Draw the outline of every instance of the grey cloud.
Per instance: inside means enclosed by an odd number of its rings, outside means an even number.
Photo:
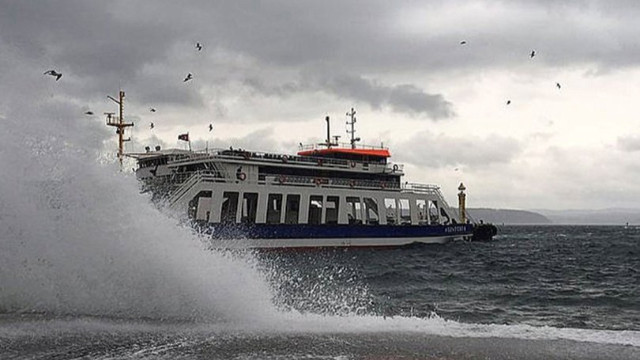
[[[397,112],[402,112],[417,115],[426,115],[436,120],[454,116],[453,105],[440,94],[430,94],[411,84],[386,85],[374,80],[370,80],[360,76],[313,71],[309,71],[302,75],[298,82],[290,82],[280,85],[271,86],[256,78],[246,79],[243,84],[260,93],[270,96],[280,96],[285,97],[300,91],[323,91],[341,98],[364,102],[376,110],[386,106]]]
[[[398,160],[435,168],[460,165],[465,165],[469,168],[476,168],[496,163],[508,163],[522,151],[522,145],[515,139],[492,134],[484,138],[474,137],[457,138],[442,134],[436,135],[426,131],[422,131],[404,143],[396,147],[397,156]]]
[[[618,137],[617,142],[617,147],[621,150],[627,152],[631,152],[640,151],[640,137],[635,135],[630,135],[632,136],[624,136]]]
[[[83,98],[100,96],[119,87],[125,87],[141,101],[184,106],[201,106],[207,102],[202,96],[204,87],[218,87],[223,93],[232,81],[241,81],[246,74],[239,73],[232,57],[210,69],[210,58],[196,57],[191,44],[198,40],[206,44],[202,55],[223,51],[255,60],[254,71],[264,74],[262,89],[256,83],[250,84],[256,91],[283,96],[294,91],[322,91],[368,103],[374,108],[387,107],[395,111],[424,115],[437,119],[454,116],[453,107],[437,90],[426,91],[423,84],[380,83],[377,79],[398,71],[408,74],[418,71],[425,74],[447,71],[480,71],[493,68],[516,68],[529,63],[527,53],[535,47],[539,54],[535,61],[560,66],[593,63],[603,69],[636,65],[640,56],[640,47],[634,39],[638,31],[637,18],[640,8],[635,2],[617,2],[615,7],[604,1],[573,2],[569,4],[546,1],[508,1],[487,0],[474,2],[477,8],[485,8],[488,14],[504,12],[505,16],[487,19],[476,17],[463,24],[406,32],[402,28],[407,22],[401,17],[415,8],[429,9],[426,25],[436,21],[446,23],[452,13],[444,10],[463,8],[468,2],[459,1],[418,3],[408,2],[369,1],[365,7],[361,2],[327,1],[276,1],[267,3],[252,1],[196,1],[185,4],[173,2],[118,1],[109,3],[78,1],[39,2],[19,1],[2,1],[0,15],[0,39],[21,51],[26,57],[39,59],[39,73],[51,67],[64,71],[64,81],[74,81],[75,87],[63,88],[70,97]],[[283,84],[273,74],[283,69],[299,76]],[[181,78],[188,72],[203,74],[185,87]],[[463,48],[458,43],[462,37],[469,41]],[[325,69],[310,76],[305,74],[318,68]]]
[[[192,139],[192,145],[194,149],[215,148],[227,148],[231,146],[251,151],[270,151],[275,152],[282,151],[282,146],[273,138],[274,130],[271,128],[261,128],[263,129],[258,129],[242,137],[223,139],[216,138],[210,141],[205,139],[199,138]]]
[[[424,113],[435,119],[447,118],[453,116],[452,104],[446,101],[442,95],[438,94],[429,94],[425,92],[413,85],[408,84],[404,84],[393,86],[389,86],[381,84],[376,81],[369,80],[362,77],[343,75],[344,76],[326,77],[319,77],[315,80],[318,81],[320,87],[339,96],[366,102],[374,108],[379,108],[383,106],[390,106],[394,111],[413,113]]]

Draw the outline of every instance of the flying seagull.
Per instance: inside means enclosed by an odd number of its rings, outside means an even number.
[[[556,87],[559,89],[561,89],[561,84],[560,83],[556,83]]]
[[[152,107],[151,109],[150,107],[150,112],[156,112],[156,109]]]
[[[150,129],[153,129],[154,128],[154,124],[152,121],[150,124]]]
[[[530,54],[530,58],[533,58],[536,54],[535,50],[532,50]]]
[[[196,44],[197,45],[195,45],[198,51],[201,51],[203,47],[198,41]]]
[[[50,75],[56,77],[56,81],[57,81],[62,77],[62,73],[59,73],[54,70],[50,70],[43,73],[46,75]]]
[[[211,132],[213,129],[213,125],[211,124],[209,124],[209,131]]]
[[[507,105],[511,104],[511,100],[509,100],[506,102],[506,106]]]
[[[91,111],[87,111],[83,114],[88,115],[93,115],[95,114]]]
[[[464,40],[460,42],[460,45],[464,45],[468,43]]]
[[[193,77],[191,73],[188,73],[188,74],[183,81],[184,82],[188,82],[186,81],[192,80]]]

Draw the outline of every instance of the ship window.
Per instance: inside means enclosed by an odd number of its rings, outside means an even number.
[[[449,224],[451,220],[449,216],[446,212],[444,208],[440,208],[440,214],[442,218],[443,220],[444,218],[444,224],[447,225]],[[451,222],[454,223],[456,222]]]
[[[396,199],[392,198],[386,198],[384,199],[384,203],[386,210],[386,218],[387,224],[392,225],[396,225],[397,223],[397,210]]]
[[[309,210],[308,219],[308,224],[320,224],[321,222],[322,211],[323,203],[323,196],[310,196]]]
[[[426,224],[427,222],[427,204],[426,200],[422,199],[417,199],[416,202],[418,213],[418,220],[419,224]]]
[[[346,197],[347,215],[349,224],[362,224],[362,214],[361,210],[362,210],[360,199],[359,197]]]
[[[189,206],[190,218],[195,218],[195,220],[202,220],[208,222],[209,220],[212,201],[212,191],[201,191],[189,202]]]
[[[337,224],[338,222],[339,200],[339,196],[327,196],[326,205],[325,203],[326,211],[326,217],[325,224]]]
[[[242,210],[242,223],[255,223],[256,219],[257,208],[258,198],[258,193],[244,193],[243,197]]]
[[[236,192],[223,192],[223,200],[221,210],[221,222],[236,222],[236,215],[237,211],[238,199],[239,194]]]
[[[367,224],[379,224],[378,206],[376,199],[372,198],[368,198],[363,198],[366,221]]]
[[[269,194],[268,197],[267,207],[267,211],[266,224],[280,224],[281,220],[283,194]]]
[[[437,201],[429,201],[428,204],[428,209],[429,223],[432,224],[439,224],[439,216],[437,208],[438,208],[437,203]]]
[[[300,195],[287,194],[285,217],[285,224],[298,224],[299,215],[300,201]]]
[[[411,217],[409,200],[407,199],[399,199],[399,205],[400,223],[404,225],[407,224],[411,224]]]

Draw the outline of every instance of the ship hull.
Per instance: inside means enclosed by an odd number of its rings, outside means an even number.
[[[420,226],[362,225],[281,225],[253,224],[249,226],[237,225],[211,224],[201,229],[205,234],[211,238],[211,247],[216,248],[320,248],[343,247],[395,247],[404,246],[416,243],[433,244],[441,244],[456,240],[469,239],[473,233],[473,225],[468,224],[454,225]]]

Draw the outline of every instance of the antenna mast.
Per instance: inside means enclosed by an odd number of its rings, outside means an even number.
[[[118,158],[122,169],[124,150],[124,142],[132,140],[129,138],[124,139],[124,134],[126,127],[131,127],[135,125],[132,123],[125,123],[123,116],[125,91],[119,91],[119,96],[118,100],[110,96],[106,96],[119,105],[119,117],[114,116],[114,113],[105,113],[106,117],[106,125],[116,127],[116,134],[118,134],[118,142],[119,146],[118,151]]]
[[[347,114],[345,115],[350,117],[350,121],[345,122],[348,126],[349,124],[351,128],[351,130],[347,129],[347,133],[351,135],[351,141],[350,139],[351,148],[354,149],[356,148],[356,142],[360,141],[360,137],[356,138],[355,135],[356,130],[355,129],[356,118],[355,116],[356,112],[353,107],[352,109],[351,107],[351,111],[346,113]]]

